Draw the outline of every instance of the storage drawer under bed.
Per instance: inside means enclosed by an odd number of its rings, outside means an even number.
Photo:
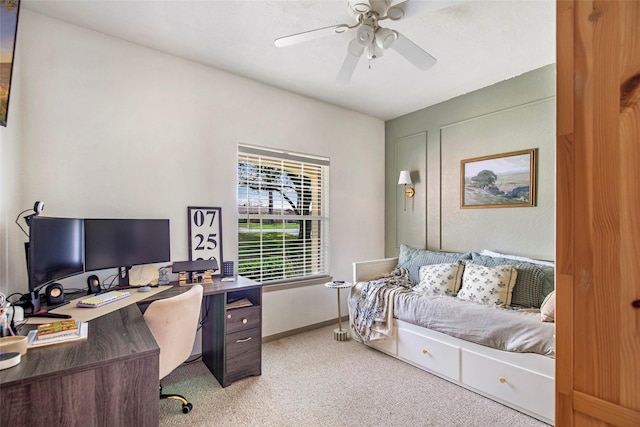
[[[551,420],[554,420],[554,395],[555,391],[554,378],[509,364],[474,352],[463,349],[461,353],[462,357],[462,368],[461,379],[464,384],[519,406],[524,409],[541,415]]]
[[[402,328],[398,328],[398,356],[428,370],[450,378],[459,382],[460,376],[460,348],[416,333]]]

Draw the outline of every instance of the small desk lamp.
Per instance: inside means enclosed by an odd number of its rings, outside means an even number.
[[[410,172],[406,170],[401,170],[399,178],[398,185],[404,185],[404,196],[405,194],[404,203],[404,209],[406,212],[406,199],[414,196],[415,192],[414,188],[410,187],[406,187],[413,184],[411,179]]]

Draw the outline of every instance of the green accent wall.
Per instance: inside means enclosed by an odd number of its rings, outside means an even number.
[[[555,63],[514,78],[386,122],[385,137],[386,172],[385,185],[385,256],[397,256],[401,242],[414,247],[453,251],[479,251],[487,249],[544,259],[553,259],[555,247]],[[536,207],[460,209],[460,160],[528,149],[536,148]],[[397,184],[400,170],[410,170],[416,193],[414,199],[408,199],[405,212],[403,187]]]

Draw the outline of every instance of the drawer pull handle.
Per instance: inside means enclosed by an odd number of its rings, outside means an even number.
[[[245,317],[242,321],[243,324],[247,324],[248,321]]]
[[[425,356],[426,355],[428,354],[428,351],[425,349],[423,349],[422,352]]]
[[[640,300],[636,300],[632,302],[632,306],[635,308],[640,308]]]
[[[500,378],[499,379],[500,383],[504,384],[505,382],[506,384],[506,379],[502,377]]]
[[[231,319],[231,315],[229,313],[227,316],[228,319]]]
[[[236,343],[242,343],[250,341],[253,338],[251,337],[247,337],[249,338],[241,339],[237,340]]]

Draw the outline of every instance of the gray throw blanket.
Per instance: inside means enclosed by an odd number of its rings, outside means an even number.
[[[390,273],[366,282],[359,282],[352,288],[349,298],[349,308],[352,324],[356,339],[365,343],[391,336],[393,323],[393,306],[396,293],[402,290],[406,290],[410,285],[408,270],[404,268],[397,268]]]

